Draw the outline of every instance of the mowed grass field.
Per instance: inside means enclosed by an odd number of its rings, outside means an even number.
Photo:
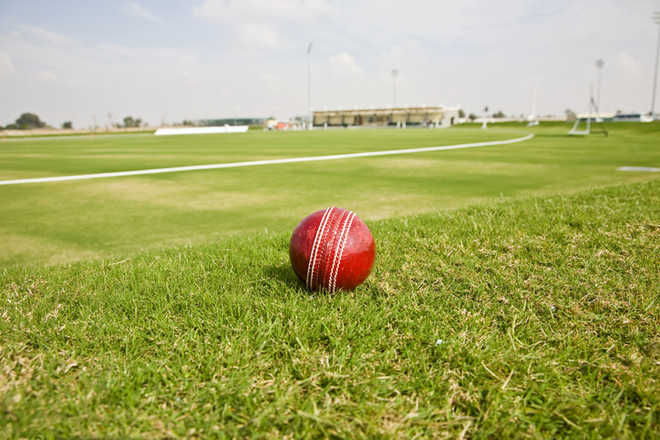
[[[660,135],[656,125],[620,124],[607,137],[570,138],[565,127],[537,127],[534,140],[512,145],[417,154],[74,182],[0,187],[2,239],[7,238],[0,274],[0,437],[397,438],[657,438],[660,434],[660,181],[657,174],[616,172],[618,165],[659,166]],[[489,129],[335,131],[304,133],[250,133],[244,137],[85,139],[0,142],[3,179],[440,145],[519,137],[532,131],[521,126]],[[371,277],[355,291],[332,296],[308,293],[295,278],[288,261],[288,235],[303,215],[332,204],[352,208],[368,222],[377,243],[377,261]]]
[[[287,253],[288,233],[261,233],[226,239],[220,243],[142,254],[126,261],[89,262],[43,268],[15,268],[0,275],[0,437],[10,438],[142,438],[326,438],[510,438],[657,438],[660,434],[659,278],[660,184],[657,180],[573,194],[503,202],[492,207],[465,208],[452,212],[370,222],[379,250],[375,272],[357,291],[330,296],[305,292],[290,270]]]
[[[44,140],[21,139],[0,141],[0,180],[295,157],[443,145],[517,138],[533,131],[537,137],[527,142],[504,146],[392,156],[116,178],[85,181],[0,186],[0,242],[5,243],[0,252],[0,266],[23,264],[53,264],[92,258],[124,257],[144,250],[218,242],[229,235],[262,231],[290,231],[305,214],[334,204],[352,209],[367,221],[427,212],[435,212],[515,197],[571,192],[590,187],[654,179],[649,173],[623,173],[615,170],[620,165],[659,165],[660,125],[619,124],[608,138],[596,137],[583,138],[566,136],[568,126],[530,128],[458,128],[447,130],[338,130],[279,133],[250,132],[246,134],[158,137],[147,135],[63,137]]]

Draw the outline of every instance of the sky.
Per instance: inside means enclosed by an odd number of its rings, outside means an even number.
[[[311,67],[311,107],[315,109],[391,106],[394,100],[392,70],[397,68],[396,104],[461,106],[468,112],[479,113],[484,106],[510,114],[529,114],[535,106],[537,114],[563,114],[565,109],[587,112],[590,86],[597,90],[596,59],[603,58],[600,105],[603,111],[649,111],[658,31],[650,16],[660,9],[660,0],[537,1],[533,0],[463,1],[255,0],[211,0],[49,1],[0,0],[0,125],[11,123],[23,112],[34,112],[53,127],[71,119],[76,127],[88,127],[95,121],[102,126],[131,114],[152,124],[221,117],[276,117],[283,119],[308,113],[308,60]]]

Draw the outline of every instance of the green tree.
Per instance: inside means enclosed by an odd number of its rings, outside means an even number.
[[[500,110],[498,111],[492,115],[494,119],[495,118],[503,118],[507,116]]]
[[[127,116],[123,118],[123,123],[124,121],[123,127],[128,128],[136,127],[140,127],[142,123],[142,119],[140,118],[134,118],[131,116]]]
[[[459,109],[458,112],[458,117],[461,118],[465,118],[465,113],[463,109]]]
[[[66,121],[61,124],[62,129],[72,129],[73,127],[72,121]]]
[[[477,119],[477,115],[473,113],[470,113],[468,117],[471,120],[469,121],[473,121]]]
[[[15,121],[15,125],[20,129],[26,129],[41,128],[46,126],[46,123],[40,120],[39,116],[33,113],[26,112],[26,113],[21,114],[21,116]]]

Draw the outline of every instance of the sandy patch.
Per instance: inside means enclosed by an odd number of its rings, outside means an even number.
[[[184,184],[177,182],[159,180],[155,181],[148,181],[133,179],[112,180],[101,181],[90,184],[80,185],[77,189],[91,197],[99,197],[114,200],[137,202],[154,206],[160,206],[178,209],[197,210],[220,210],[237,208],[262,204],[281,199],[283,197],[267,193],[257,192],[252,188],[248,192],[220,191],[201,185]]]
[[[57,242],[53,242],[46,239],[31,236],[23,234],[11,233],[3,231],[0,234],[0,240],[3,244],[3,250],[5,253],[0,260],[8,264],[25,262],[52,265],[97,257],[101,254],[87,249],[83,249],[69,243]]]
[[[409,169],[430,168],[439,165],[440,161],[439,159],[421,159],[399,158],[390,158],[378,160],[371,159],[368,165],[374,168],[385,169]]]

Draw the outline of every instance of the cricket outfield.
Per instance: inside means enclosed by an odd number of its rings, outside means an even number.
[[[0,141],[0,180],[6,180],[356,153],[507,140],[533,133],[535,138],[513,144],[408,154],[84,180],[0,186],[0,437],[398,438],[427,437],[498,438],[658,438],[660,406],[660,303],[659,173],[616,170],[621,167],[657,168],[660,164],[660,124],[618,124],[607,137],[569,137],[566,126],[463,128],[444,130],[350,130],[156,138],[150,136]],[[355,291],[331,296],[306,292],[287,261],[290,232],[305,214],[332,205],[350,208],[366,221],[376,239],[377,255],[373,274]]]
[[[300,157],[361,153],[373,151],[450,145],[519,138],[531,132],[538,136],[523,143],[473,149],[375,157],[350,158],[328,162],[291,163],[270,167],[228,169],[122,177],[98,180],[0,186],[0,240],[6,243],[0,256],[0,265],[67,262],[81,259],[123,256],[143,250],[219,241],[228,235],[245,232],[290,230],[304,214],[331,205],[346,206],[368,220],[444,210],[527,195],[563,193],[598,186],[653,179],[648,173],[621,173],[616,167],[658,164],[657,135],[625,127],[607,137],[576,138],[565,136],[565,127],[543,128],[511,127],[486,130],[463,128],[447,130],[359,130],[276,133],[251,132],[246,134],[160,137],[84,137],[67,139],[0,142],[0,181],[236,162],[277,160]]]

